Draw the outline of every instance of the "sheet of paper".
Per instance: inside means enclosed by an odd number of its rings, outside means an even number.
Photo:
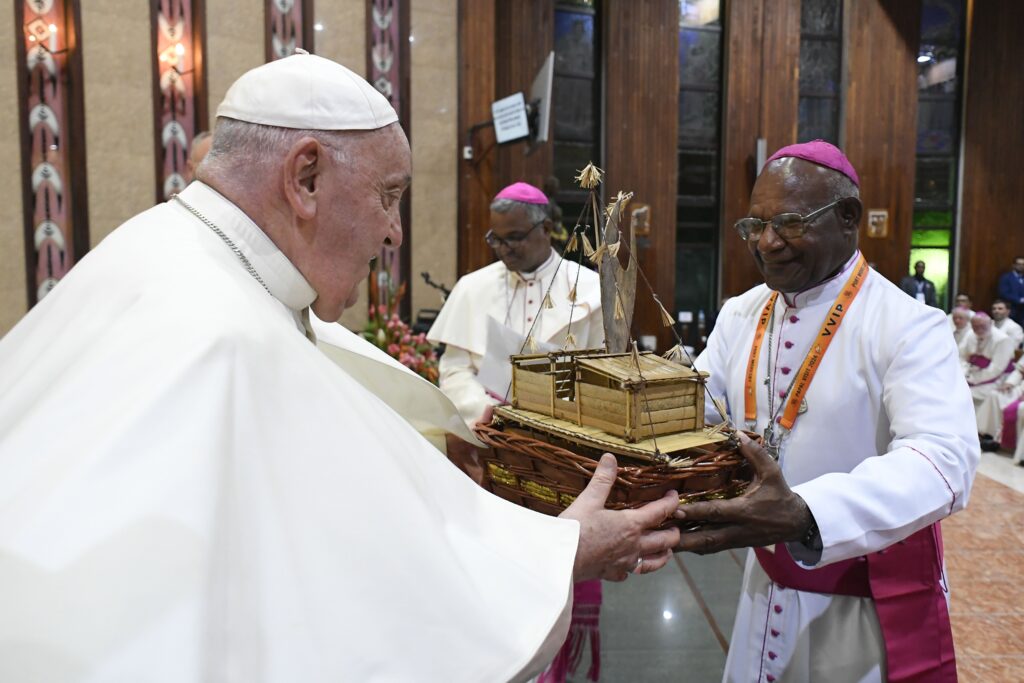
[[[478,381],[491,393],[506,400],[510,399],[512,370],[509,356],[534,352],[526,348],[526,338],[522,335],[501,323],[488,315],[487,326],[487,349],[477,374]],[[556,345],[535,340],[538,353],[557,351],[560,347]]]

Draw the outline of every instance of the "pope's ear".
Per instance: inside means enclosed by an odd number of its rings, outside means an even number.
[[[293,144],[286,155],[283,172],[284,190],[286,198],[298,218],[309,221],[316,216],[318,192],[326,151],[314,137],[303,137]]]

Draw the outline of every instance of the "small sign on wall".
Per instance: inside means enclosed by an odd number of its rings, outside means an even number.
[[[880,209],[868,209],[867,230],[867,236],[873,238],[886,238],[888,235],[888,210]]]

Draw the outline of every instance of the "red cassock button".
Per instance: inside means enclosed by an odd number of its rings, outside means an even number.
[[[774,660],[777,658],[777,654],[773,652],[769,651],[771,652],[768,652],[768,656],[770,660]]]
[[[794,343],[790,341],[786,341],[784,344],[786,349],[792,348],[794,345]]]
[[[780,633],[779,631],[775,629],[771,629],[771,634],[773,637],[777,637],[781,634]]]
[[[775,605],[773,609],[774,609],[775,613],[780,613],[783,611],[781,606],[779,605]]]
[[[791,371],[791,368],[787,367],[783,367],[782,369],[781,367],[781,371],[784,375],[788,375]]]
[[[789,320],[791,323],[795,323],[799,321],[799,319],[797,316],[793,315],[791,315],[789,319]]]
[[[771,674],[767,674],[766,677],[766,681],[767,679],[768,683],[772,683],[775,681],[775,677]]]

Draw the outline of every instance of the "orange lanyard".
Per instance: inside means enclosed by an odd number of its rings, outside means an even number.
[[[793,382],[780,424],[786,430],[792,429],[802,402],[829,346],[852,303],[860,291],[869,271],[865,258],[860,255],[853,272],[827,314],[824,321]],[[749,429],[756,425],[757,411],[755,378],[761,346],[778,297],[778,292],[773,292],[764,307],[758,320],[747,368],[745,387],[745,419]]]

